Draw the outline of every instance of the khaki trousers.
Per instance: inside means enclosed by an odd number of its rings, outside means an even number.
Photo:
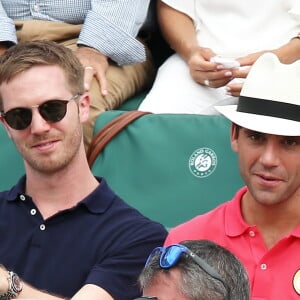
[[[118,107],[127,99],[142,90],[149,87],[152,83],[155,75],[155,70],[151,55],[147,48],[147,60],[142,63],[122,66],[118,66],[111,61],[106,75],[108,82],[108,95],[104,97],[101,95],[98,81],[94,78],[90,91],[89,90],[91,101],[89,121],[83,125],[83,133],[85,148],[87,149],[93,136],[93,130],[96,119],[103,111],[114,109]],[[74,25],[65,23],[49,21],[30,20],[24,21],[15,21],[17,33],[18,41],[39,40],[45,39],[55,41],[73,50],[78,49],[76,44],[82,25]]]

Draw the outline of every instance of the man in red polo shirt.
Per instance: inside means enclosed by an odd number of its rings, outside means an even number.
[[[246,186],[237,192],[232,200],[203,215],[198,216],[191,220],[171,230],[164,244],[168,245],[189,239],[210,239],[232,251],[242,262],[246,268],[250,279],[252,294],[252,300],[291,300],[300,298],[300,140],[300,61],[288,65],[282,64],[274,54],[266,53],[259,58],[250,71],[242,90],[238,105],[221,106],[217,107],[220,112],[232,121],[231,138],[232,149],[238,154],[240,171]]]

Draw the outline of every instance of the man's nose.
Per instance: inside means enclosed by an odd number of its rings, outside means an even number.
[[[31,128],[31,133],[34,134],[39,134],[49,131],[50,127],[51,127],[48,121],[47,121],[43,118],[38,110],[37,106],[36,108],[32,108],[32,118],[30,126]]]
[[[277,143],[274,141],[267,141],[267,142],[263,148],[262,151],[260,158],[260,162],[267,167],[273,167],[278,165],[279,161],[279,153],[277,153],[281,150],[278,147],[278,143]]]

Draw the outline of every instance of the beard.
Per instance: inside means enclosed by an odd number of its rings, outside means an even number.
[[[13,140],[18,150],[23,157],[26,164],[33,170],[40,173],[47,175],[51,175],[60,171],[67,168],[78,154],[82,141],[82,128],[79,123],[75,129],[71,132],[69,131],[65,135],[61,133],[54,134],[48,133],[42,136],[33,136],[29,143],[23,143],[19,141]],[[50,140],[59,141],[60,144],[54,152],[48,153],[35,154],[32,150],[32,145],[46,141]]]

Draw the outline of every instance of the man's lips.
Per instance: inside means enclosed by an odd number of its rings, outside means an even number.
[[[257,172],[259,173],[255,173],[255,177],[256,175],[259,179],[260,180],[265,183],[275,183],[273,184],[278,183],[283,181],[285,180],[281,177],[277,176],[273,174],[261,172]]]
[[[54,139],[52,140],[40,141],[36,143],[33,144],[32,148],[38,149],[41,150],[47,150],[53,147],[58,141],[58,139]]]

